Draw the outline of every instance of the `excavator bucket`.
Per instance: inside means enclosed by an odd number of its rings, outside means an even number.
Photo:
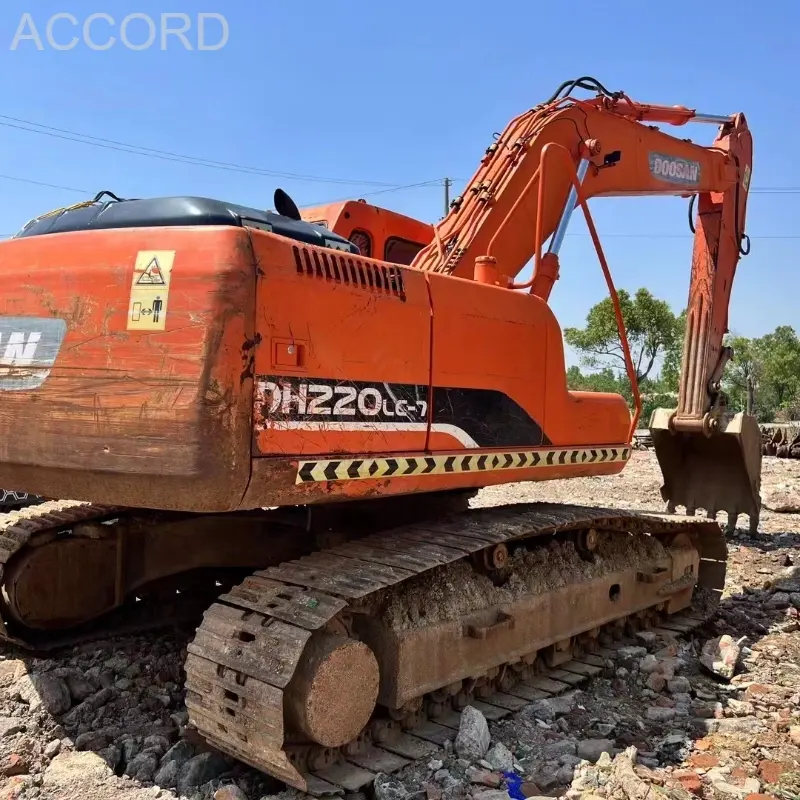
[[[673,431],[670,422],[673,410],[660,408],[653,411],[650,424],[652,439],[664,480],[661,493],[670,513],[675,513],[677,505],[685,507],[687,515],[693,516],[698,509],[704,509],[708,518],[715,519],[718,511],[726,511],[728,516],[726,531],[731,532],[736,528],[738,516],[743,513],[749,516],[751,534],[757,531],[761,505],[760,493],[761,473],[761,433],[755,417],[741,413],[721,419],[718,430],[709,436],[701,432]]]

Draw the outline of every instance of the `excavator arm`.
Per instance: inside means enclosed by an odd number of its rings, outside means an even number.
[[[672,195],[697,199],[697,219],[691,220],[694,242],[677,410],[657,409],[650,422],[665,482],[662,493],[670,511],[683,504],[691,515],[700,506],[710,516],[727,509],[731,526],[740,512],[748,513],[753,527],[758,521],[760,478],[760,438],[755,420],[742,414],[726,419],[725,399],[720,390],[721,376],[732,351],[723,347],[731,289],[740,257],[750,250],[744,232],[748,190],[752,168],[752,139],[744,114],[717,117],[682,107],[638,104],[621,92],[610,92],[592,78],[567,82],[546,102],[514,118],[486,151],[476,172],[461,196],[456,197],[447,216],[434,227],[433,241],[418,254],[412,265],[418,269],[473,279],[514,290],[526,289],[546,301],[559,274],[559,252],[574,208],[590,198],[608,196]],[[692,121],[719,125],[718,135],[710,147],[664,133],[655,123],[680,126]],[[523,284],[514,281],[529,260],[534,259],[533,277]],[[569,93],[576,88],[596,89],[596,96],[580,100]]]

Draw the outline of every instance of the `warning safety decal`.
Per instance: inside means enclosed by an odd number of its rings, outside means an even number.
[[[296,483],[339,481],[396,477],[407,477],[461,473],[512,470],[540,467],[550,467],[623,462],[630,458],[630,448],[626,446],[594,448],[544,449],[469,455],[441,455],[431,456],[304,461],[299,461]]]
[[[165,330],[171,273],[176,251],[141,251],[137,255],[132,279],[128,315],[127,329],[148,331]]]

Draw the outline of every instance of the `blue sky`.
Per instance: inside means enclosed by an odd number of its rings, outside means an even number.
[[[470,0],[407,0],[401,3],[353,1],[292,3],[245,0],[169,3],[6,0],[0,9],[0,71],[4,76],[0,147],[0,233],[12,233],[34,215],[85,198],[84,194],[8,179],[18,178],[85,190],[88,195],[107,188],[123,196],[198,194],[269,208],[275,186],[283,186],[301,206],[344,197],[361,197],[433,222],[442,214],[443,190],[438,184],[385,193],[384,188],[454,178],[456,193],[474,171],[485,148],[513,116],[548,97],[563,80],[587,74],[644,102],[685,105],[709,113],[745,112],[754,134],[754,166],[747,229],[753,252],[739,263],[730,316],[730,328],[744,336],[762,335],[781,323],[799,327],[800,168],[793,144],[800,116],[795,77],[800,6],[736,1],[720,6],[675,0],[669,4],[573,2],[569,4],[510,0],[498,5]],[[644,284],[679,311],[686,300],[692,247],[685,200],[669,198],[595,199],[591,205],[617,286],[633,291]],[[581,325],[590,306],[605,296],[605,285],[583,222],[577,213],[562,251],[562,274],[551,303],[563,326]],[[214,169],[105,149],[19,129],[33,123],[154,149],[278,172],[334,179],[329,182]],[[163,12],[188,14],[190,52],[173,36],[165,49],[130,50],[120,42],[120,25],[128,14],[147,15],[158,23]],[[56,13],[72,13],[82,23],[91,13],[108,13],[116,24],[100,20],[91,28],[96,45],[116,36],[115,45],[101,52],[80,41],[71,51],[54,50],[47,38],[47,21]],[[197,12],[224,14],[229,36],[221,50],[197,50]],[[30,14],[45,49],[26,39],[11,48],[24,13]],[[677,135],[710,144],[715,128],[697,125],[670,129]],[[66,43],[82,30],[61,19],[52,28],[55,43]],[[133,45],[146,41],[149,30],[141,17],[132,19],[126,31]],[[208,22],[206,44],[220,41],[220,23]],[[758,192],[783,187],[799,193]]]

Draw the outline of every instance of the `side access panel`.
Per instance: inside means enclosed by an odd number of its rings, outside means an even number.
[[[253,239],[258,268],[256,324],[258,342],[255,355],[254,438],[253,454],[256,460],[293,456],[386,453],[424,451],[427,441],[430,362],[430,303],[424,275],[342,252],[287,243],[270,235],[254,232]]]
[[[430,274],[430,281],[434,323],[433,372],[433,409],[431,447],[434,451],[514,448],[538,448],[551,443],[545,432],[545,372],[547,363],[546,324],[538,306],[541,302],[529,296],[459,278]],[[453,441],[453,430],[458,434],[458,442]]]
[[[612,395],[583,395],[567,391],[561,332],[549,307],[538,298],[357,257],[290,244],[264,233],[254,236],[259,276],[258,294],[253,479],[241,507],[312,503],[401,494],[468,489],[499,483],[621,472],[631,452],[625,441],[631,416],[623,398]]]
[[[430,274],[434,326],[433,345],[433,412],[430,447],[436,453],[452,453],[454,457],[444,468],[460,486],[471,487],[523,480],[540,480],[616,473],[623,469],[631,451],[625,444],[631,417],[624,399],[616,395],[572,392],[567,390],[562,332],[549,306],[537,297],[453,277]],[[462,441],[455,448],[451,438],[440,434],[446,426],[458,427]]]

